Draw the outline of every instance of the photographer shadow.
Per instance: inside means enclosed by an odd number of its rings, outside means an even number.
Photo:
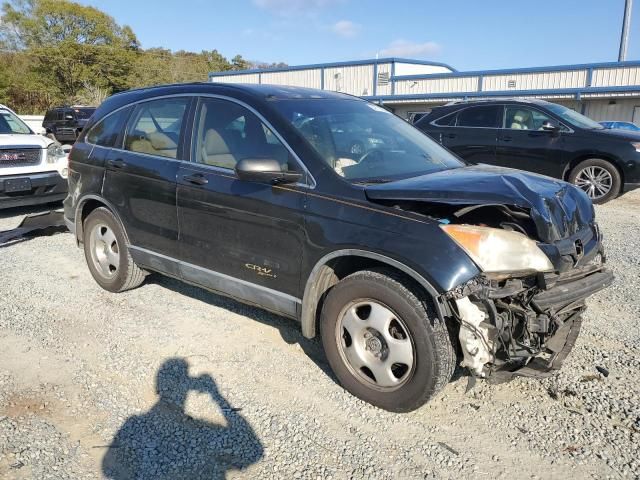
[[[258,461],[263,455],[263,447],[252,428],[237,409],[233,408],[219,392],[213,378],[208,375],[190,378],[186,359],[173,358],[164,362],[158,371],[156,379],[156,392],[159,396],[157,403],[145,414],[130,417],[115,435],[102,461],[102,470],[105,477],[114,480],[137,479],[224,479],[227,471],[244,469]],[[224,416],[225,424],[218,424],[191,417],[185,411],[185,404],[189,390],[209,394]]]

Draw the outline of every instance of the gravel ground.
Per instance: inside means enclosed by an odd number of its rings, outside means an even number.
[[[521,379],[495,387],[481,382],[465,395],[466,378],[455,379],[429,404],[415,412],[402,415],[383,412],[349,395],[334,382],[317,341],[306,341],[293,322],[158,275],[151,276],[140,289],[117,295],[102,291],[90,276],[82,254],[68,233],[36,238],[0,248],[0,268],[4,279],[0,288],[0,478],[67,479],[296,478],[640,478],[640,337],[639,333],[640,243],[640,190],[597,208],[616,285],[593,297],[576,347],[559,375],[544,381]],[[37,209],[0,212],[0,230],[16,227],[22,215]]]

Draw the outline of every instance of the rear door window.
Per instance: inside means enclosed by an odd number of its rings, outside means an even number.
[[[190,98],[181,97],[156,100],[143,103],[137,106],[133,114],[125,137],[124,148],[129,151],[176,159],[178,155],[178,148],[185,115]]]
[[[467,108],[459,112],[457,118],[457,126],[464,127],[487,128],[500,128],[502,121],[502,106],[490,105],[484,105]]]

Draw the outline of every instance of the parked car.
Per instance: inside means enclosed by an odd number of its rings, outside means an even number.
[[[40,135],[36,135],[13,111],[4,105],[0,105],[0,208],[29,205],[61,201],[66,197],[67,189],[67,154],[61,149],[60,145],[50,139]]]
[[[569,181],[585,191],[594,203],[605,203],[623,192],[631,190],[640,186],[640,134],[634,132],[606,129],[596,122],[564,106],[540,100],[495,99],[453,103],[437,108],[417,122],[416,126],[468,162],[489,164],[526,170]]]
[[[609,129],[617,129],[628,130],[638,132],[640,132],[640,127],[635,124],[631,122],[617,121],[603,121],[599,122],[604,128]]]
[[[339,117],[330,119],[332,136],[335,144],[337,154],[349,158],[358,159],[364,154],[375,149],[388,149],[395,147],[395,142],[393,138],[380,133],[375,125],[366,123],[367,118],[345,119]]]
[[[95,107],[73,106],[63,106],[54,108],[46,112],[42,125],[45,130],[47,135],[58,142],[69,143],[75,142],[78,136],[95,110]]]
[[[344,94],[283,86],[206,84],[202,83],[154,87],[110,96],[98,109],[75,144],[70,159],[69,194],[65,201],[65,221],[83,247],[89,270],[99,286],[117,293],[140,285],[149,271],[159,272],[299,321],[305,338],[320,335],[328,361],[342,385],[353,394],[377,406],[394,411],[411,411],[430,399],[450,380],[458,353],[473,376],[502,382],[516,375],[544,377],[560,367],[577,338],[587,297],[611,283],[613,276],[605,267],[603,246],[591,202],[583,191],[563,181],[495,166],[469,166],[403,120],[380,107]],[[332,124],[339,119],[375,124],[383,136],[396,138],[402,148],[369,150],[355,161],[338,157]]]

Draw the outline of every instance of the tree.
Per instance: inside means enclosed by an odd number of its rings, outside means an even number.
[[[233,70],[243,70],[248,69],[251,65],[251,63],[243,58],[242,56],[238,54],[232,58],[231,62]]]
[[[55,46],[65,43],[73,43],[81,45],[108,46],[123,48],[139,48],[138,40],[130,27],[118,25],[112,17],[96,8],[65,0],[16,0],[2,4],[3,19],[0,36],[7,44],[17,49]]]
[[[132,29],[125,25],[119,25],[115,19],[94,7],[86,6],[67,0],[12,0],[2,3],[0,22],[0,99],[22,113],[39,113],[56,104],[80,102],[97,105],[109,94],[127,89],[152,85],[206,80],[209,72],[249,68],[251,64],[238,54],[230,61],[216,50],[204,50],[199,53],[184,51],[173,52],[162,48],[142,49]]]

